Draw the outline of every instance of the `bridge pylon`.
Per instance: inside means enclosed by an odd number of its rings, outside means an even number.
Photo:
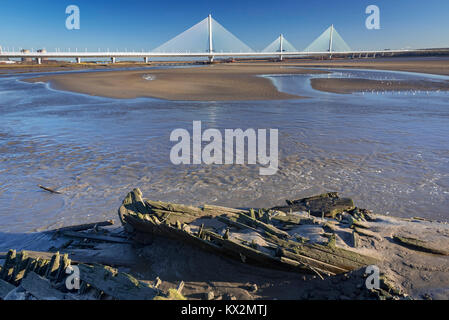
[[[211,64],[214,60],[213,51],[214,50],[213,45],[213,31],[212,20],[212,16],[213,15],[209,14],[208,19],[208,36],[209,52],[210,56],[209,57],[209,61]]]
[[[283,54],[282,54],[284,50],[283,48],[283,44],[284,38],[282,33],[280,36],[280,53],[281,53],[280,57],[280,61],[283,61]]]

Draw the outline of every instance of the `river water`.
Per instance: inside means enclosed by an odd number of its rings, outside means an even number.
[[[237,207],[269,207],[281,204],[287,199],[293,199],[329,191],[338,191],[344,196],[353,198],[358,206],[380,213],[406,217],[417,216],[441,220],[449,220],[449,94],[421,92],[392,93],[372,92],[345,95],[317,92],[311,88],[309,75],[269,76],[279,90],[311,97],[307,99],[282,101],[232,102],[175,102],[144,98],[129,100],[119,100],[95,97],[53,90],[48,85],[21,82],[27,75],[8,75],[0,78],[0,235],[22,234],[68,225],[116,218],[117,209],[127,192],[139,186],[147,198],[199,205],[206,203]],[[172,165],[169,156],[173,143],[168,140],[173,129],[180,128],[192,130],[192,121],[202,120],[204,129],[279,129],[280,164],[278,173],[273,176],[259,176],[259,166],[247,165]],[[358,77],[372,79],[428,79],[446,82],[449,78],[407,73],[358,70],[340,70],[328,75],[316,75],[312,77]],[[64,195],[54,195],[39,189],[38,184],[58,189]]]

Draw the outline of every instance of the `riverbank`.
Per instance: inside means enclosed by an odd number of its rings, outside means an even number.
[[[163,69],[154,69],[135,71],[120,71],[77,73],[43,76],[27,79],[28,82],[48,82],[56,89],[98,96],[121,99],[129,99],[141,97],[148,97],[169,100],[196,101],[258,100],[277,100],[296,99],[304,97],[280,92],[268,78],[261,77],[262,75],[297,74],[320,74],[328,72],[312,68],[352,68],[386,70],[428,73],[443,75],[449,74],[449,60],[433,60],[419,59],[400,61],[385,60],[365,61],[356,60],[334,61],[290,61],[279,63],[264,63],[260,62],[210,65],[206,67]],[[449,82],[421,81],[392,81],[386,82],[362,79],[312,79],[312,88],[323,91],[338,93],[346,93],[377,90],[392,91],[412,90],[417,91],[449,91]],[[306,67],[311,69],[302,69]]]

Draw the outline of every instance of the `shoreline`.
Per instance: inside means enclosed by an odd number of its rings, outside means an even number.
[[[280,92],[266,75],[299,74],[321,74],[330,73],[326,70],[318,70],[312,68],[354,68],[424,73],[428,74],[449,75],[449,60],[414,60],[412,61],[324,61],[319,63],[315,61],[271,63],[252,62],[252,63],[217,64],[201,67],[196,66],[177,69],[150,69],[144,70],[77,73],[33,77],[23,80],[31,83],[42,82],[51,84],[54,89],[96,96],[119,99],[131,99],[144,97],[175,101],[247,101],[300,99],[305,97]],[[423,91],[449,91],[449,82],[421,81],[379,81],[363,79],[321,79],[312,79],[312,87],[318,91],[344,94],[362,91],[402,91],[406,90]]]

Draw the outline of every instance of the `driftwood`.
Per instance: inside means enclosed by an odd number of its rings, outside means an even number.
[[[53,190],[53,189],[45,187],[41,185],[38,186],[38,187],[48,192],[55,194],[62,194],[61,192]]]

